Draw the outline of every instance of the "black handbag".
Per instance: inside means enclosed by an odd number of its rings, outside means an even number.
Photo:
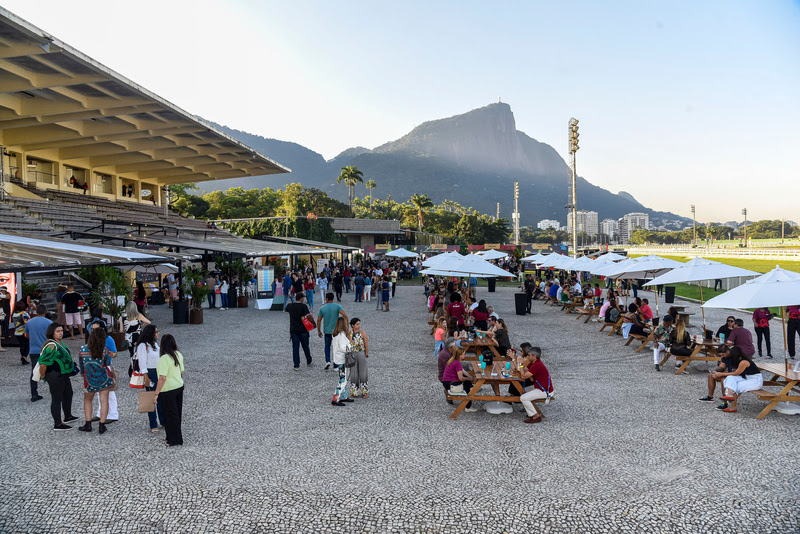
[[[350,368],[354,367],[356,363],[356,359],[355,355],[353,351],[346,351],[345,354],[345,366],[346,368]]]

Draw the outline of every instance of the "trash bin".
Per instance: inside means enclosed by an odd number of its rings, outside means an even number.
[[[237,290],[231,288],[228,292],[228,300],[229,308],[236,308],[237,306],[238,295],[237,294]]]
[[[527,297],[526,293],[522,292],[523,293],[515,293],[515,307],[516,315],[527,315]]]
[[[185,299],[183,300],[175,300],[173,303],[173,324],[188,324],[189,306],[189,301]]]
[[[673,286],[665,286],[665,302],[670,304],[674,303],[675,299],[675,287]]]
[[[491,277],[487,279],[488,287],[488,292],[495,292],[496,286],[496,278]]]

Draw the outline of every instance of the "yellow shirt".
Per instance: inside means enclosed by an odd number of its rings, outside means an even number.
[[[183,386],[182,374],[184,370],[183,358],[181,352],[176,352],[179,363],[177,367],[169,354],[165,354],[160,357],[157,366],[157,373],[159,377],[166,376],[166,380],[161,392],[177,389]]]

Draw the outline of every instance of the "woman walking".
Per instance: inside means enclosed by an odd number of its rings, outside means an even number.
[[[72,415],[71,407],[73,395],[70,379],[74,370],[74,363],[70,351],[63,342],[64,329],[61,324],[54,322],[49,325],[45,335],[48,340],[42,347],[38,361],[40,368],[40,377],[46,380],[49,387],[51,396],[51,413],[54,423],[54,430],[72,430],[71,426],[65,424],[79,419]],[[65,417],[61,418],[62,410]]]
[[[12,325],[14,329],[14,333],[19,345],[21,365],[26,365],[30,363],[26,359],[29,353],[29,341],[25,334],[25,325],[30,318],[30,316],[27,311],[27,306],[24,301],[18,301],[15,305],[12,317]]]
[[[305,279],[303,286],[308,305],[311,311],[315,310],[314,309],[314,303],[315,283],[313,273],[307,273]]]
[[[365,331],[361,327],[361,321],[357,317],[350,320],[351,332],[350,341],[355,357],[356,364],[349,370],[350,386],[350,392],[352,397],[358,397],[360,394],[364,399],[368,398],[368,389],[367,384],[368,376],[367,359],[369,355],[368,337]]]
[[[143,328],[138,340],[136,347],[136,356],[138,363],[140,372],[147,374],[145,391],[153,391],[154,387],[150,383],[157,383],[158,379],[157,368],[160,355],[157,341],[159,333],[157,327],[152,324],[148,324]],[[157,404],[155,412],[148,412],[150,431],[153,433],[158,433],[159,422],[163,426],[163,420],[161,406]]]
[[[126,306],[126,312],[120,324],[120,332],[124,333],[128,345],[131,358],[133,358],[134,350],[139,338],[142,329],[144,325],[148,325],[151,323],[147,318],[140,314],[136,305],[133,301],[129,301]]]
[[[99,393],[100,414],[99,433],[102,434],[106,432],[106,425],[109,409],[109,394],[114,385],[113,375],[108,371],[111,364],[111,357],[106,345],[106,339],[107,335],[104,328],[92,328],[87,344],[80,348],[80,370],[84,380],[84,406],[85,424],[78,428],[81,432],[92,432],[92,405],[95,393]]]
[[[332,340],[331,347],[333,363],[339,371],[339,381],[332,401],[332,405],[337,406],[344,406],[346,402],[353,402],[353,399],[348,399],[347,392],[348,373],[349,369],[345,367],[345,353],[351,349],[347,322],[344,317],[340,316],[337,320],[335,329],[332,334]]]
[[[169,447],[183,444],[182,432],[181,428],[184,385],[183,381],[184,367],[183,356],[178,350],[174,337],[168,334],[161,341],[160,356],[157,367],[158,380],[155,392],[155,402],[161,408],[166,436],[166,446]]]
[[[221,310],[227,310],[229,306],[228,297],[229,286],[227,276],[223,276],[221,280],[220,286],[218,288],[221,300]]]
[[[382,297],[381,299],[386,308],[382,311],[388,312],[390,311],[389,309],[390,289],[391,287],[388,276],[384,276],[383,281],[381,286],[382,290]]]
[[[137,282],[136,284],[137,286],[134,297],[134,302],[140,314],[145,314],[145,309],[147,305],[147,294],[142,282]]]

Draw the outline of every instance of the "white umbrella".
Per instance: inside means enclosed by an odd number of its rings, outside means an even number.
[[[549,255],[541,262],[540,267],[544,268],[555,267],[566,257],[563,254],[553,253]]]
[[[414,258],[418,256],[416,253],[406,250],[408,249],[400,248],[393,251],[387,253],[384,255],[388,257],[407,258]]]
[[[497,250],[492,249],[488,250],[479,252],[480,256],[484,259],[489,260],[504,258],[508,256],[508,254]]]
[[[522,258],[521,261],[524,262],[531,263],[535,263],[537,264],[542,262],[547,256],[540,253],[536,253],[536,254]]]
[[[600,276],[605,276],[613,278],[613,274],[624,270],[641,259],[639,258],[630,258],[618,263],[608,263],[599,267],[594,269],[591,273]]]
[[[598,259],[603,259],[606,261],[619,261],[624,260],[629,258],[627,256],[623,256],[612,252],[608,252],[598,257]]]
[[[697,257],[683,264],[682,264],[668,272],[659,275],[645,286],[673,284],[675,283],[698,282],[700,294],[701,305],[703,304],[702,286],[699,282],[714,279],[730,278],[744,276],[756,276],[760,273],[748,270]],[[705,319],[704,310],[701,306],[701,311],[703,316],[703,327],[705,331]]]
[[[654,278],[684,264],[683,263],[653,255],[637,258],[629,263],[623,262],[616,265],[616,269],[609,269],[606,275],[616,278],[630,279],[647,278]]]
[[[449,276],[504,277],[513,277],[512,274],[476,256],[461,256],[457,254],[460,257],[451,256],[422,272],[426,274]]]
[[[646,286],[663,285],[686,282],[695,282],[709,280],[739,277],[758,276],[759,273],[698,257],[687,262],[645,284]]]
[[[427,259],[423,263],[423,267],[429,267],[433,266],[454,256],[462,256],[458,252],[452,251],[454,252],[445,252],[432,257]]]
[[[718,308],[750,308],[773,307],[778,306],[782,308],[782,314],[784,341],[784,350],[786,350],[785,306],[800,304],[800,274],[782,269],[777,265],[775,269],[711,299],[703,305],[703,307]]]
[[[587,256],[583,256],[576,260],[571,264],[570,269],[576,271],[582,271],[589,272],[591,268],[595,266],[596,260],[591,259]]]

